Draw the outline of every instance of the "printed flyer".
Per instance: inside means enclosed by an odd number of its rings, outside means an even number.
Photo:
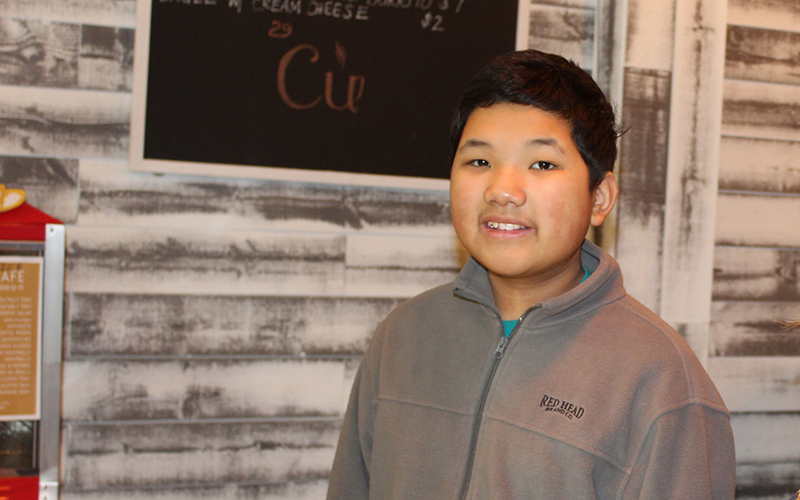
[[[0,421],[39,419],[41,317],[43,257],[0,256]]]

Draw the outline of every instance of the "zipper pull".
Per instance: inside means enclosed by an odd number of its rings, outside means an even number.
[[[500,341],[494,353],[494,357],[497,359],[501,359],[503,357],[505,349],[509,342],[509,338],[505,336],[502,336]]]

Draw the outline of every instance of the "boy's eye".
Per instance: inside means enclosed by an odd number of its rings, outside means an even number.
[[[531,165],[531,168],[535,169],[544,170],[549,170],[555,168],[555,165],[549,162],[545,161],[537,161]]]
[[[476,159],[469,162],[468,163],[468,164],[473,166],[486,167],[491,165],[488,161],[481,159]]]

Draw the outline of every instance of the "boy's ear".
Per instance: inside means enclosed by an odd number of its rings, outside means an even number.
[[[593,199],[593,203],[591,219],[591,225],[596,227],[601,225],[613,208],[619,193],[618,186],[613,172],[607,172],[601,182],[594,191],[592,195]]]

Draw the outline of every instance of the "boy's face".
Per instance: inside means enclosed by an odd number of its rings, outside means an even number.
[[[611,174],[595,192],[590,192],[589,171],[572,139],[570,124],[553,114],[531,106],[503,103],[487,108],[477,108],[467,119],[452,166],[450,191],[452,219],[459,239],[470,254],[488,270],[493,284],[498,279],[529,279],[531,284],[548,282],[581,271],[580,249],[590,224],[599,225],[611,209],[603,198],[608,182],[615,183]]]

